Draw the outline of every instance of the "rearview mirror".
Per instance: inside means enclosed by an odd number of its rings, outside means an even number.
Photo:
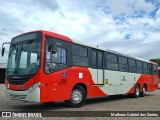
[[[1,54],[3,58],[5,52],[5,48],[4,45],[6,44],[10,44],[10,42],[4,42],[2,45],[2,49]]]
[[[54,54],[56,54],[57,51],[56,46],[57,45],[53,44],[52,45],[51,53]]]
[[[56,50],[57,52],[55,44],[49,44],[48,48],[48,52],[51,52],[52,54],[56,54]]]
[[[5,48],[6,47],[3,47],[1,52],[2,58],[4,56]]]

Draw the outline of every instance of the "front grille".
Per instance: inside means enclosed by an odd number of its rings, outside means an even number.
[[[27,82],[29,80],[27,79],[8,79],[9,84],[20,85],[21,85]]]
[[[11,94],[10,93],[11,99],[25,99],[26,97],[26,95],[17,95]]]

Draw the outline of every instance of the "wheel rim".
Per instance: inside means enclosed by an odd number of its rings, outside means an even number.
[[[71,97],[71,101],[76,104],[80,103],[82,101],[83,97],[82,92],[78,90],[73,90],[72,93]]]
[[[136,95],[139,96],[139,87],[136,87]]]

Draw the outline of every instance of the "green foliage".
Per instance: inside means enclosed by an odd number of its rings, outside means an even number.
[[[160,66],[160,58],[156,59],[152,59],[149,61],[155,62],[159,65],[157,66]]]

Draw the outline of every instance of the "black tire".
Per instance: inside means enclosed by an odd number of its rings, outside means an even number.
[[[144,97],[146,94],[146,86],[144,84],[142,87],[142,92],[140,94],[141,97]]]
[[[86,92],[84,88],[80,86],[75,86],[73,90],[72,91],[70,100],[66,100],[65,102],[67,106],[74,108],[81,107],[83,104],[84,106],[84,104],[86,100]]]
[[[137,84],[136,84],[133,95],[134,98],[138,98],[140,95],[140,86]]]

